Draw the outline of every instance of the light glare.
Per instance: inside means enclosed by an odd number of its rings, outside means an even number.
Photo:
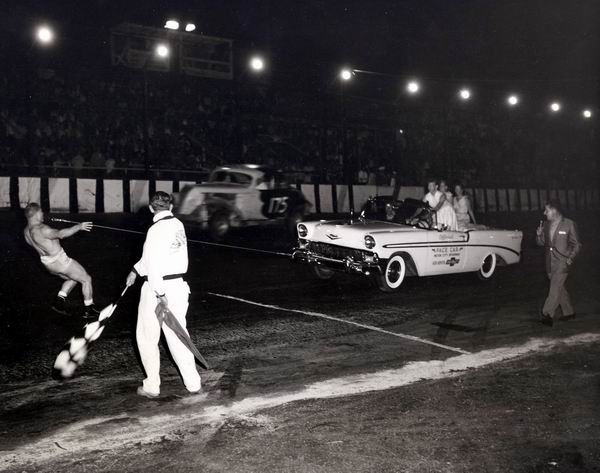
[[[587,109],[582,112],[584,118],[588,119],[592,117],[592,113],[591,110]]]
[[[264,68],[264,63],[263,59],[257,56],[251,59],[250,63],[250,67],[255,71],[262,71]]]
[[[514,95],[512,95],[508,97],[507,101],[510,106],[514,106],[518,104],[519,103],[519,99],[518,96]]]
[[[556,112],[560,111],[561,107],[560,103],[556,102],[555,102],[550,105],[550,108],[552,112]]]
[[[352,77],[352,72],[348,69],[343,69],[340,73],[340,77],[342,80],[347,81],[351,79]]]
[[[196,28],[195,24],[191,23],[187,23],[189,24],[186,24],[185,29],[186,32],[193,32]]]
[[[412,81],[407,84],[407,91],[412,94],[413,94],[417,93],[420,89],[420,87],[419,83],[415,81]]]
[[[54,34],[51,28],[47,26],[40,26],[37,30],[36,36],[39,41],[44,44],[48,44],[52,42],[54,38]]]
[[[179,22],[175,20],[169,20],[165,22],[164,28],[174,30],[178,30],[179,28]]]
[[[466,100],[470,99],[471,95],[471,94],[470,90],[465,88],[465,89],[460,90],[459,94],[461,98],[461,99]]]
[[[159,57],[164,58],[168,57],[170,51],[169,50],[168,46],[167,46],[163,44],[159,44],[156,48],[156,53]]]

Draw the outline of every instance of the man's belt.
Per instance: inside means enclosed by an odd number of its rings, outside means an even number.
[[[172,274],[162,276],[163,280],[171,280],[183,278],[186,274],[187,273],[180,273],[176,274]],[[148,277],[146,276],[141,276],[141,277],[144,281],[148,281]]]

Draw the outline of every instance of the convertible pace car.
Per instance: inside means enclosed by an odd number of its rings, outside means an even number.
[[[428,276],[454,273],[475,272],[480,279],[487,280],[493,276],[498,266],[517,264],[520,260],[523,233],[518,230],[503,230],[490,228],[482,225],[471,225],[459,231],[449,231],[436,224],[435,214],[428,205],[413,199],[396,201],[388,197],[380,197],[369,200],[358,219],[303,222],[297,225],[298,247],[293,250],[292,259],[311,265],[316,276],[322,279],[329,279],[338,271],[359,274],[373,278],[381,290],[387,292],[398,290],[406,276]]]

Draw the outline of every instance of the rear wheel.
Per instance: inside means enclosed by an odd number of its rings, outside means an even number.
[[[317,276],[316,277],[322,280],[327,280],[331,279],[334,275],[334,271],[328,268],[322,267],[323,266],[314,265],[316,266],[312,266],[313,273]]]
[[[480,267],[476,274],[480,280],[488,280],[492,278],[495,273],[495,270],[497,265],[497,261],[496,254],[492,253],[488,253],[483,259]]]
[[[224,239],[229,232],[231,226],[230,219],[228,214],[224,212],[216,212],[211,218],[209,222],[209,231],[212,239],[216,241],[220,241]]]
[[[406,260],[402,255],[396,254],[389,259],[382,273],[375,276],[375,279],[380,290],[384,292],[393,292],[399,289],[406,275]]]

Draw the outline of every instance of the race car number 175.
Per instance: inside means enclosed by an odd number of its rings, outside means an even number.
[[[283,196],[279,197],[271,197],[268,208],[268,213],[272,215],[281,215],[285,214],[288,208],[288,196]]]

